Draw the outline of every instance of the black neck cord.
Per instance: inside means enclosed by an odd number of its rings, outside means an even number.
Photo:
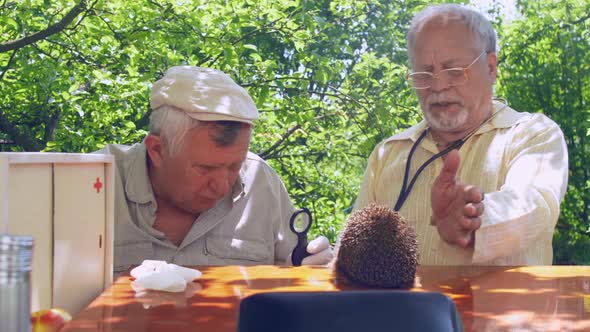
[[[403,182],[398,199],[393,210],[399,211],[409,195],[420,173],[430,164],[438,158],[443,156],[454,149],[460,149],[462,145],[484,125],[490,121],[499,113],[507,107],[508,103],[502,99],[494,99],[501,101],[504,105],[500,110],[493,112],[489,118],[484,121],[474,130],[463,138],[456,141],[442,151],[439,152],[431,157],[419,167],[415,174],[410,181],[408,186],[408,181],[412,157],[416,149],[427,134],[430,128],[426,128],[412,146],[408,156],[405,169]]]
[[[410,171],[411,161],[414,153],[416,149],[427,134],[429,130],[427,127],[412,146],[407,160],[405,169],[403,182],[398,199],[395,205],[394,210],[399,211],[409,195],[417,179],[420,174],[427,166],[440,157],[441,157],[448,153],[454,149],[459,149],[464,143],[466,139],[461,139],[454,142],[449,146],[431,157],[425,162],[420,166],[410,181],[408,186],[408,180]]]

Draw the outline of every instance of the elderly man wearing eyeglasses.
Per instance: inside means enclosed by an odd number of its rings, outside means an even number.
[[[552,265],[552,237],[559,214],[559,206],[566,192],[568,173],[568,155],[563,135],[557,124],[542,114],[517,112],[492,95],[497,72],[496,34],[490,22],[478,12],[460,5],[445,4],[427,7],[414,17],[407,36],[408,51],[412,73],[408,74],[408,82],[414,87],[424,118],[422,122],[385,140],[376,146],[370,157],[355,208],[359,209],[373,202],[389,206],[405,216],[418,235],[420,263],[431,265]]]

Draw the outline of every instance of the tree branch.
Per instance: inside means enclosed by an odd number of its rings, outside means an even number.
[[[245,39],[254,35],[267,31],[273,32],[274,31],[280,31],[280,29],[273,29],[275,24],[278,24],[281,20],[290,18],[291,14],[286,17],[281,17],[277,19],[263,25],[232,41],[230,45],[234,46]],[[218,59],[222,56],[224,52],[220,51],[213,59],[211,59],[212,55],[210,55],[200,61],[197,65],[200,66],[208,62],[207,66],[212,67]]]
[[[71,56],[81,62],[87,65],[93,65],[98,66],[98,62],[93,59],[89,60],[86,57],[82,56],[83,52],[79,51],[76,44],[72,43],[72,46],[67,45],[59,42],[50,40],[48,38],[47,42],[51,44],[57,45],[70,52]]]
[[[15,50],[11,55],[7,63],[7,64],[4,69],[0,75],[0,80],[2,80],[4,76],[10,67],[11,63],[13,60],[17,52],[17,50]]]
[[[67,29],[70,30],[75,30],[82,22],[91,12],[94,13],[94,9],[95,5],[101,0],[97,0],[89,6],[84,12],[83,16],[77,21],[76,25],[71,28]]]
[[[136,128],[141,129],[145,128],[147,127],[149,123],[149,119],[151,114],[151,108],[149,107],[148,106],[146,111],[140,119],[135,122]]]
[[[57,23],[29,36],[24,37],[20,39],[15,40],[0,44],[0,53],[9,51],[19,49],[23,47],[34,43],[38,41],[46,38],[52,35],[60,32],[66,28],[78,15],[86,9],[86,1],[83,0],[75,6]]]
[[[587,14],[587,15],[580,18],[574,21],[570,22],[570,25],[573,25],[581,23],[586,20],[590,19],[590,13]]]
[[[9,9],[10,9],[18,4],[17,3],[13,1],[13,2],[6,3],[7,0],[3,0],[5,1],[2,1],[2,5],[0,5],[0,10]]]
[[[56,108],[56,113],[51,116],[46,121],[44,136],[44,141],[47,142],[53,140],[55,132],[55,128],[56,129],[62,114],[61,110],[58,108]]]
[[[297,130],[302,126],[298,124],[290,128],[283,134],[279,140],[275,142],[272,146],[260,154],[258,155],[263,159],[276,149],[278,147],[289,137]]]
[[[15,144],[21,147],[26,151],[40,151],[41,147],[39,143],[34,140],[29,136],[23,133],[6,118],[0,109],[0,130],[6,133],[13,139]]]
[[[566,23],[562,26],[558,26],[562,23],[557,22],[557,23],[551,25],[547,25],[543,26],[540,30],[537,30],[533,35],[527,34],[528,38],[522,41],[522,43],[519,49],[525,49],[536,42],[539,39],[547,35],[545,31],[551,30],[555,30],[557,29],[562,30],[567,27],[571,27],[572,26],[583,22],[590,19],[590,13],[573,21]],[[507,58],[511,54],[505,54],[502,52],[498,57],[498,64],[503,64]]]

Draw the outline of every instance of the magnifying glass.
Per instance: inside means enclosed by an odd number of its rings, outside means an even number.
[[[290,227],[293,233],[297,235],[298,239],[296,247],[293,249],[291,257],[294,266],[300,266],[303,259],[311,255],[311,254],[307,252],[307,247],[308,243],[307,234],[312,224],[312,219],[311,212],[307,208],[303,208],[294,212],[290,219]]]

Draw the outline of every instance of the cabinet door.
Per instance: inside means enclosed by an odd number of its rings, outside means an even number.
[[[74,315],[85,307],[103,291],[105,259],[104,255],[105,225],[105,165],[101,163],[77,163],[59,164],[55,163],[54,168],[54,289],[53,306],[64,308]]]
[[[32,236],[34,240],[33,259],[31,277],[31,310],[35,311],[52,306],[53,253],[52,240],[53,229],[52,224],[52,198],[53,194],[52,187],[52,164],[12,164],[9,168],[9,187],[8,191],[9,219],[8,234]]]

